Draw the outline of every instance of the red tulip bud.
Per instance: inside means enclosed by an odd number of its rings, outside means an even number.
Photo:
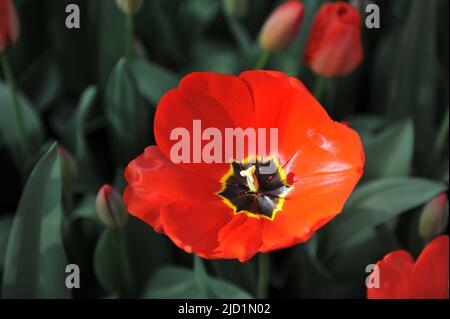
[[[345,75],[354,71],[361,62],[363,57],[363,53],[361,39],[361,18],[359,12],[352,6],[346,3],[339,2],[324,4],[319,10],[314,19],[305,52],[305,61],[314,72],[319,75],[325,77],[332,77]]]
[[[19,32],[19,25],[17,15],[13,4],[11,0],[0,0],[0,53],[2,53],[8,46],[13,44],[16,42]]]
[[[272,52],[278,52],[288,47],[292,43],[299,31],[303,21],[304,11],[304,5],[299,1],[294,0],[285,3],[278,7],[269,17],[264,24],[259,36],[259,43],[262,48]]]
[[[448,224],[449,210],[447,194],[443,193],[435,198],[426,205],[423,210],[420,220],[419,232],[422,238],[427,239],[431,239],[441,234],[446,230]]]
[[[97,196],[96,201],[96,206],[97,214],[100,220],[108,227],[112,229],[117,229],[123,226],[126,222],[128,216],[126,207],[122,199],[120,194],[113,188],[109,185],[104,185],[100,190]]]

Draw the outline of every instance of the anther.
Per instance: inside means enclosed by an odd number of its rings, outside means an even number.
[[[255,165],[251,166],[245,170],[241,170],[240,173],[240,174],[242,177],[246,177],[247,184],[249,188],[252,192],[258,192],[259,188],[259,184],[256,175],[255,177],[256,167]]]

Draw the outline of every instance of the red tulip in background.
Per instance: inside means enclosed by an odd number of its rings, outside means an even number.
[[[15,9],[11,0],[0,0],[0,54],[10,45],[15,43],[17,39],[19,31],[19,26],[17,17]]]
[[[339,2],[325,4],[321,7],[314,19],[312,26],[305,53],[305,60],[307,64],[316,74],[325,77],[343,76],[355,70],[362,60],[363,54],[361,39],[361,18],[359,12],[352,6],[346,3]]]
[[[369,288],[367,292],[368,298],[373,299],[442,299],[449,298],[449,237],[445,235],[434,239],[422,252],[415,263],[410,254],[403,250],[395,251],[387,255],[380,261],[376,264],[379,268],[380,288]]]
[[[247,71],[238,76],[225,75],[207,72],[192,73],[184,78],[177,89],[173,89],[164,95],[157,108],[154,129],[157,145],[148,147],[144,153],[130,163],[126,169],[125,176],[129,184],[124,193],[124,200],[130,213],[151,225],[155,231],[166,234],[179,247],[190,253],[195,253],[204,258],[236,258],[242,261],[248,260],[258,252],[266,252],[291,246],[307,240],[318,229],[339,213],[363,172],[364,154],[359,135],[347,126],[333,121],[301,82],[282,73],[269,71]],[[224,136],[226,128],[278,128],[278,152],[264,158],[259,154],[246,153],[243,161],[228,160],[218,163],[184,163],[174,164],[171,160],[171,149],[178,142],[169,138],[174,129],[186,127],[193,136],[193,120],[201,120],[202,126],[217,128]],[[263,161],[277,168],[272,175],[264,175],[247,162],[250,157],[258,158],[256,166],[261,167]],[[208,142],[203,140],[200,145],[189,145],[192,152],[197,147],[205,148]]]
[[[288,47],[292,42],[298,33],[303,20],[304,12],[304,5],[299,1],[288,1],[277,8],[269,17],[264,24],[259,36],[259,42],[261,47],[272,52],[278,52]]]

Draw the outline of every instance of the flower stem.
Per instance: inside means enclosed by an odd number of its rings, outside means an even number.
[[[322,95],[326,82],[326,78],[322,77],[318,76],[320,77],[317,77],[315,87],[313,93],[313,94],[318,101],[320,101]]]
[[[126,18],[125,31],[126,32],[125,37],[125,43],[126,57],[128,61],[132,61],[134,57],[133,43],[134,31],[134,18],[132,14],[126,14]]]
[[[208,281],[208,275],[206,271],[204,263],[200,256],[194,255],[194,275],[199,288],[202,293],[205,297],[206,298],[211,298],[214,296],[213,295],[209,288]]]
[[[268,297],[269,280],[270,270],[270,262],[269,255],[266,253],[259,253],[258,256],[258,268],[257,289],[256,294],[258,299],[264,299]]]
[[[447,110],[445,114],[438,133],[435,146],[435,151],[436,159],[438,159],[441,155],[445,145],[446,140],[447,140],[449,129],[449,110],[447,107]]]
[[[259,70],[264,69],[270,57],[270,53],[268,50],[262,49],[262,50],[259,56],[256,64],[254,68],[255,70]]]
[[[18,139],[19,145],[22,151],[26,150],[27,144],[25,125],[24,121],[21,106],[17,94],[16,86],[13,74],[10,67],[9,62],[5,54],[0,54],[0,58],[3,71],[5,77],[10,90],[12,102],[14,109],[17,129],[18,131]]]

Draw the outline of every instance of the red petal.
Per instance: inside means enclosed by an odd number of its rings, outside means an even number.
[[[287,195],[282,211],[278,212],[273,223],[263,223],[264,235],[264,244],[262,250],[267,251],[284,247],[306,240],[319,228],[342,210],[344,204],[350,195],[361,176],[364,162],[364,155],[360,139],[354,131],[341,124],[330,121],[325,121],[315,129],[310,129],[297,154],[287,163],[285,169],[289,179],[293,179],[293,188]]]
[[[157,144],[166,157],[170,159],[170,150],[178,141],[170,141],[170,133],[177,128],[186,128],[190,134],[190,164],[180,163],[179,166],[218,181],[227,171],[229,167],[228,163],[229,159],[225,159],[225,128],[233,128],[238,127],[245,129],[254,125],[254,110],[251,97],[245,84],[237,77],[206,72],[198,72],[186,76],[181,82],[178,89],[170,91],[164,95],[159,104],[155,118],[155,135]],[[219,129],[222,139],[222,151],[221,162],[226,164],[216,163],[207,164],[200,158],[201,163],[195,163],[194,153],[201,155],[201,150],[210,141],[200,141],[200,147],[195,151],[193,139],[200,140],[202,135],[196,138],[192,129],[194,120],[201,120],[201,127],[202,131],[209,127]]]
[[[218,237],[223,254],[221,258],[237,258],[242,262],[243,262],[253,257],[258,251],[261,246],[262,241],[261,232],[261,226],[260,219],[250,217],[244,213],[239,213],[233,217],[233,219],[224,227],[220,231]]]
[[[423,251],[416,262],[412,270],[410,282],[410,288],[411,298],[430,299],[449,299],[449,240],[448,236],[440,236],[432,241]]]
[[[172,239],[176,245],[189,253],[195,253],[204,258],[223,258],[223,254],[219,246],[218,233],[232,218],[233,214],[230,208],[220,201],[200,202],[190,202],[180,201],[164,207],[161,210],[161,221],[166,234]]]
[[[159,219],[159,211],[160,207],[171,203],[175,201],[190,201],[194,200],[201,201],[221,200],[214,194],[221,188],[221,184],[192,173],[175,165],[166,158],[155,145],[146,149],[144,153],[130,163],[125,171],[125,176],[129,185],[124,192],[124,200],[130,213],[135,216],[142,219],[149,224],[157,231],[162,231]]]
[[[256,123],[258,128],[278,128],[278,157],[281,161],[289,159],[298,149],[301,141],[304,137],[308,129],[329,118],[326,112],[304,86],[301,82],[294,78],[290,78],[283,73],[272,71],[246,71],[239,76],[248,84],[254,100],[256,113]],[[268,146],[269,136],[266,145]]]
[[[367,295],[369,299],[402,299],[409,298],[408,289],[408,282],[413,265],[413,258],[409,253],[403,250],[398,250],[386,255],[382,260],[377,263],[379,270],[380,288],[368,288]]]

